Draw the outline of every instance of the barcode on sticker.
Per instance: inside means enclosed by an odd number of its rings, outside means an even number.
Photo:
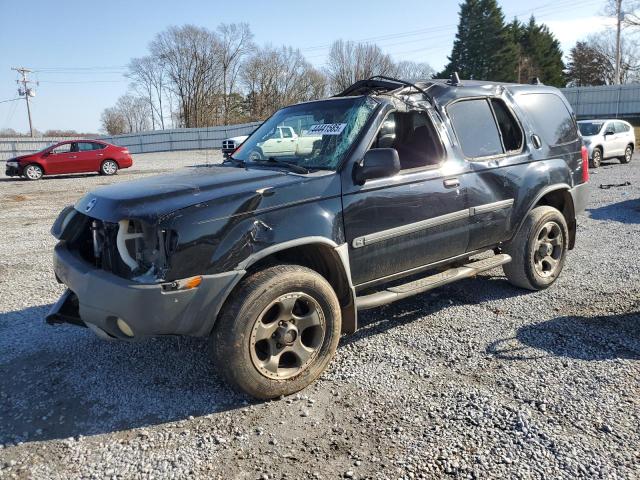
[[[335,123],[333,124],[320,124],[314,125],[309,128],[309,134],[314,135],[340,135],[346,126],[346,123]]]

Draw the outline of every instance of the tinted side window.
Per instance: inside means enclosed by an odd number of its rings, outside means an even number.
[[[460,142],[464,155],[469,158],[476,158],[502,154],[503,150],[500,137],[492,111],[486,99],[466,100],[457,102],[447,107],[448,114],[451,119],[456,135]]]
[[[494,110],[495,115],[502,137],[505,149],[507,152],[520,150],[523,144],[523,135],[518,123],[502,100],[495,99],[491,99],[491,103]]]
[[[576,140],[578,136],[575,122],[566,106],[560,97],[552,93],[535,93],[533,94],[526,94],[518,96],[518,103],[530,116],[534,124],[534,132],[539,134],[546,143],[551,146],[565,144]]]
[[[92,143],[93,147],[93,150],[100,150],[106,147],[105,146],[105,145],[98,143]]]
[[[93,144],[88,142],[78,142],[78,147],[79,151],[90,151],[94,149],[93,146]]]

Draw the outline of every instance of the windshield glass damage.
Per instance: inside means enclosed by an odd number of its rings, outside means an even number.
[[[233,160],[264,165],[282,165],[284,162],[309,169],[336,169],[343,157],[357,139],[379,103],[371,97],[353,97],[312,102],[287,107],[278,111],[254,132],[233,155]]]

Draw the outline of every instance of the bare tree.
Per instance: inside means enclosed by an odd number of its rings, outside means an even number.
[[[620,61],[619,78],[616,74],[615,69],[617,54],[617,49],[616,32],[609,30],[604,32],[592,35],[587,39],[586,44],[594,51],[597,56],[601,70],[601,74],[605,84],[614,84],[618,81],[621,83],[629,83],[638,80],[640,73],[640,46],[637,41],[627,36],[621,37],[620,46]]]
[[[408,61],[401,61],[396,64],[394,74],[398,78],[411,82],[421,81],[431,79],[435,73],[435,70],[427,63]]]
[[[222,90],[221,73],[222,69],[219,60],[218,53],[221,49],[220,41],[214,33],[204,28],[188,25],[180,27],[171,27],[157,35],[150,46],[152,56],[162,61],[169,79],[169,87],[178,99],[180,110],[179,114],[183,127],[199,127],[211,124],[211,117],[217,117],[220,112],[218,97]]]
[[[278,109],[289,104],[322,97],[326,89],[326,80],[323,74],[314,68],[304,58],[300,52],[289,47],[284,47],[277,49],[268,46],[257,50],[247,59],[243,66],[241,78],[247,94],[248,114],[251,119],[264,119]]]
[[[145,96],[148,100],[152,115],[151,114],[152,129],[156,129],[155,121],[157,117],[161,129],[165,129],[164,118],[163,100],[166,94],[166,76],[165,67],[161,58],[157,58],[150,56],[144,56],[144,57],[132,59],[128,67],[129,71],[127,75],[133,82],[133,86],[140,94]]]
[[[252,42],[253,37],[248,24],[244,23],[238,24],[222,24],[218,27],[219,39],[218,61],[221,67],[223,102],[223,124],[228,124],[231,109],[232,99],[237,98],[234,94],[237,80],[243,59],[255,48]]]
[[[332,43],[327,63],[326,72],[333,92],[340,92],[355,82],[376,75],[392,75],[396,69],[390,55],[384,54],[378,45],[348,41],[338,40]]]
[[[126,133],[127,127],[126,122],[124,116],[120,113],[116,107],[112,107],[104,109],[101,115],[101,119],[102,129],[110,135],[118,135]]]

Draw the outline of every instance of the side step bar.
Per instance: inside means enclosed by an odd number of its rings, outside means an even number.
[[[357,298],[356,302],[358,310],[364,310],[374,308],[424,292],[459,280],[472,277],[483,271],[489,270],[507,263],[511,261],[511,257],[506,254],[499,254],[492,257],[468,263],[462,266],[449,269],[433,275],[429,276],[404,284],[388,288],[388,289]]]

